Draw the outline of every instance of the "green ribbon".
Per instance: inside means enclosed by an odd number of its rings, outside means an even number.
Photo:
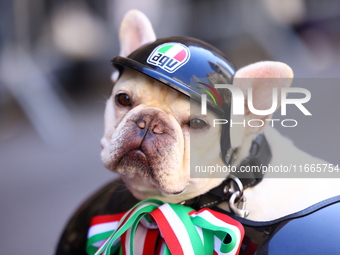
[[[106,219],[103,221],[99,218],[108,216],[97,216],[89,231],[87,247],[87,251],[89,255],[98,255],[100,254],[109,255],[113,254],[119,250],[119,254],[143,255],[158,254],[166,255],[171,254],[187,254],[200,255],[207,254],[212,255],[214,251],[218,254],[238,254],[244,234],[244,230],[241,224],[224,214],[208,209],[203,209],[197,212],[191,208],[183,205],[164,203],[158,200],[152,199],[148,199],[137,204],[122,216],[118,223],[117,219],[111,221]],[[154,230],[159,229],[160,234],[156,237]]]

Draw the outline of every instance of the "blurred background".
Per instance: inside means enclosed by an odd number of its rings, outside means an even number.
[[[158,37],[181,35],[196,37],[206,41],[221,49],[234,64],[236,68],[261,60],[283,61],[292,67],[296,77],[313,79],[320,78],[320,82],[325,79],[337,82],[340,68],[340,1],[334,0],[319,1],[315,0],[172,0],[105,0],[0,0],[0,238],[1,254],[53,254],[60,234],[72,212],[91,194],[101,186],[113,179],[115,175],[104,169],[100,161],[100,139],[102,134],[104,106],[112,88],[110,77],[112,69],[110,59],[119,53],[117,30],[124,13],[131,8],[139,9],[147,14],[151,21]],[[311,111],[320,115],[329,126],[325,132],[319,122],[309,121],[307,127],[298,132],[286,129],[281,131],[295,140],[299,147],[337,164],[339,137],[338,132],[339,86],[325,86],[316,82],[311,96],[316,94],[327,113],[317,104]]]

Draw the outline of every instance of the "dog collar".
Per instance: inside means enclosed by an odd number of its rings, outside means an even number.
[[[189,206],[197,210],[204,208],[209,208],[214,207],[222,202],[227,201],[229,204],[230,211],[236,215],[242,217],[248,217],[249,211],[245,209],[246,199],[242,192],[249,187],[253,187],[261,182],[264,177],[264,173],[262,171],[256,172],[251,172],[243,173],[240,171],[241,167],[256,166],[261,170],[261,166],[265,166],[269,164],[272,158],[272,155],[270,147],[264,135],[260,133],[252,143],[249,154],[239,165],[235,174],[236,175],[230,175],[218,186],[206,193],[189,200],[181,202],[181,204]]]

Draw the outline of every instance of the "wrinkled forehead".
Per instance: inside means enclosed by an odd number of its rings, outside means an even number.
[[[146,98],[149,95],[157,95],[160,97],[164,96],[164,95],[173,97],[174,100],[179,98],[184,99],[188,101],[189,97],[175,90],[161,82],[139,72],[129,68],[125,68],[118,79],[113,88],[114,91],[117,91],[121,89],[129,90],[132,94],[137,93]]]
[[[193,109],[199,109],[199,105],[196,103],[195,107],[190,101],[190,98],[187,96],[158,81],[140,73],[134,70],[126,68],[114,86],[113,90],[113,94],[126,93],[135,100],[137,104],[143,104],[150,107],[156,107],[163,108],[169,111],[178,112],[178,109],[181,109],[181,113],[185,112],[188,116]]]

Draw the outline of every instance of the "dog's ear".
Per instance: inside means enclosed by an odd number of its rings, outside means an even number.
[[[121,49],[120,52],[120,56],[126,57],[132,52],[138,48],[142,45],[146,43],[154,41],[156,38],[154,31],[150,22],[148,18],[141,12],[137,10],[131,10],[126,13],[121,23],[119,32],[120,44]]]
[[[252,88],[252,99],[254,108],[258,110],[269,110],[273,105],[273,88],[277,88],[277,98],[280,99],[280,89],[283,87],[288,87],[291,85],[293,77],[293,71],[287,64],[279,62],[264,61],[266,62],[260,62],[249,65],[237,71],[234,77],[234,85],[240,88],[245,96],[245,119],[246,121],[255,119],[263,121],[264,125],[260,127],[251,127],[254,126],[261,126],[252,122],[252,126],[246,125],[246,134],[255,134],[260,133],[268,122],[266,119],[270,119],[272,114],[264,115],[257,115],[251,112],[248,106],[249,88]],[[275,110],[280,106],[280,101],[279,99]]]

